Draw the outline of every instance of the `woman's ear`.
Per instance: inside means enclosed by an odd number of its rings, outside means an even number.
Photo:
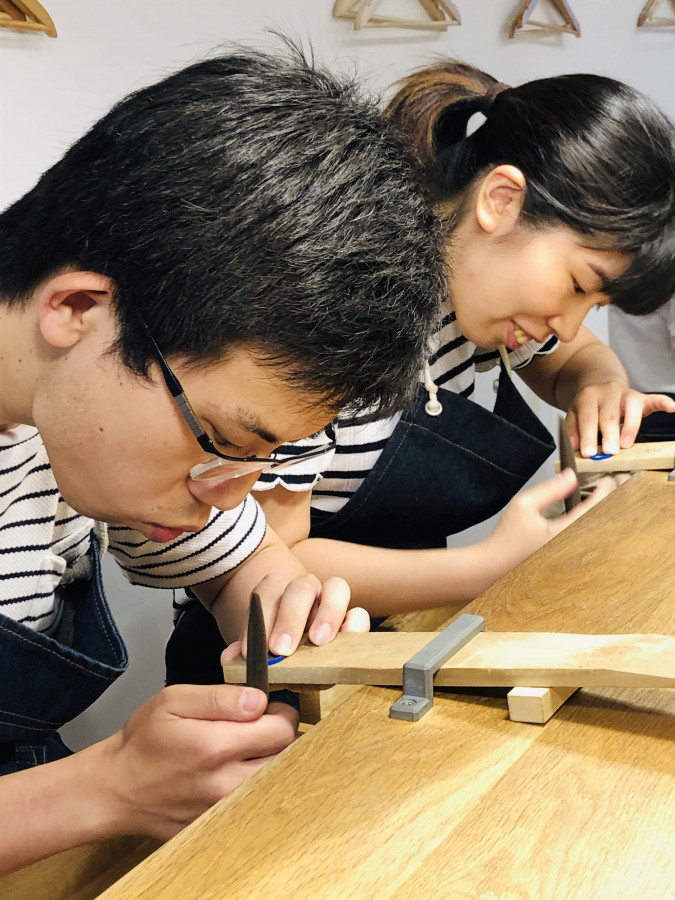
[[[479,187],[475,202],[475,212],[478,223],[484,232],[497,236],[503,236],[514,230],[517,225],[525,198],[526,182],[524,175],[518,168],[510,165],[500,165],[490,171],[483,179]]]
[[[110,315],[113,285],[110,279],[97,273],[76,271],[54,276],[39,289],[37,297],[37,310],[39,327],[44,340],[54,348],[67,349],[73,346],[88,332],[95,328],[100,321],[102,314]]]

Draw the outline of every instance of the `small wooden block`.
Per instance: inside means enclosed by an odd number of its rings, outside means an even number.
[[[299,692],[299,710],[300,722],[310,725],[315,725],[321,720],[321,704],[320,691],[316,689],[312,690],[304,690]]]
[[[573,687],[537,688],[517,687],[508,692],[507,699],[510,719],[514,721],[535,724],[545,724],[560,707],[577,689]]]

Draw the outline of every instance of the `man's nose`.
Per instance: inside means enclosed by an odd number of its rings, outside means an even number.
[[[259,471],[234,478],[221,481],[214,479],[188,479],[188,487],[193,496],[204,503],[221,510],[229,510],[238,506],[252,490],[259,476]]]

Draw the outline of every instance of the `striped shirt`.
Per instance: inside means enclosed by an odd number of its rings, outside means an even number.
[[[197,533],[185,534],[166,544],[152,543],[137,532],[122,526],[98,523],[78,513],[67,504],[59,492],[42,440],[34,427],[21,425],[0,434],[0,613],[32,629],[49,634],[56,629],[62,612],[65,587],[73,581],[90,578],[90,563],[87,555],[92,528],[98,533],[103,549],[107,544],[130,581],[139,585],[163,588],[188,587],[211,579],[237,566],[255,551],[265,534],[265,518],[257,503],[250,496],[234,510],[214,510],[207,525]]]
[[[268,490],[280,484],[290,491],[312,490],[311,507],[330,515],[340,510],[357,491],[374,466],[401,418],[401,412],[388,418],[371,421],[366,413],[355,415],[346,410],[339,415],[334,424],[337,444],[335,451],[285,470],[263,474],[255,485],[255,490]],[[431,376],[436,386],[470,398],[474,392],[477,372],[486,371],[498,365],[500,360],[499,351],[479,348],[459,332],[454,311],[448,303],[441,325],[432,342],[432,354],[428,360]],[[558,346],[558,339],[552,338],[542,345],[531,341],[514,351],[507,351],[512,368],[522,367],[531,361],[535,355],[550,353]],[[308,439],[293,446],[305,448],[322,442],[318,439]],[[278,452],[279,458],[288,455],[283,446]]]

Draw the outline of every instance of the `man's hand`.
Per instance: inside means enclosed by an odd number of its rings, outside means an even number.
[[[598,435],[601,434],[601,448],[603,453],[614,454],[633,445],[643,417],[657,411],[675,412],[675,400],[661,394],[644,394],[626,387],[622,382],[608,382],[586,386],[574,398],[565,419],[573,448],[588,458],[598,452]]]
[[[147,833],[163,839],[171,837],[221,798],[226,796],[294,740],[297,724],[296,712],[285,704],[271,704],[265,716],[266,696],[253,688],[228,685],[175,685],[160,692],[138,709],[120,731],[83,753],[97,752],[100,758],[97,765],[105,802],[111,811],[116,831],[123,833]]]
[[[367,611],[359,607],[349,608],[350,590],[346,580],[337,577],[329,578],[322,584],[317,577],[311,574],[295,577],[290,583],[274,575],[267,575],[254,590],[261,596],[270,651],[286,657],[295,651],[305,631],[313,644],[320,645],[330,642],[339,631],[364,632],[369,631],[370,621]],[[225,652],[226,662],[246,651],[246,630],[240,640],[230,644]]]

